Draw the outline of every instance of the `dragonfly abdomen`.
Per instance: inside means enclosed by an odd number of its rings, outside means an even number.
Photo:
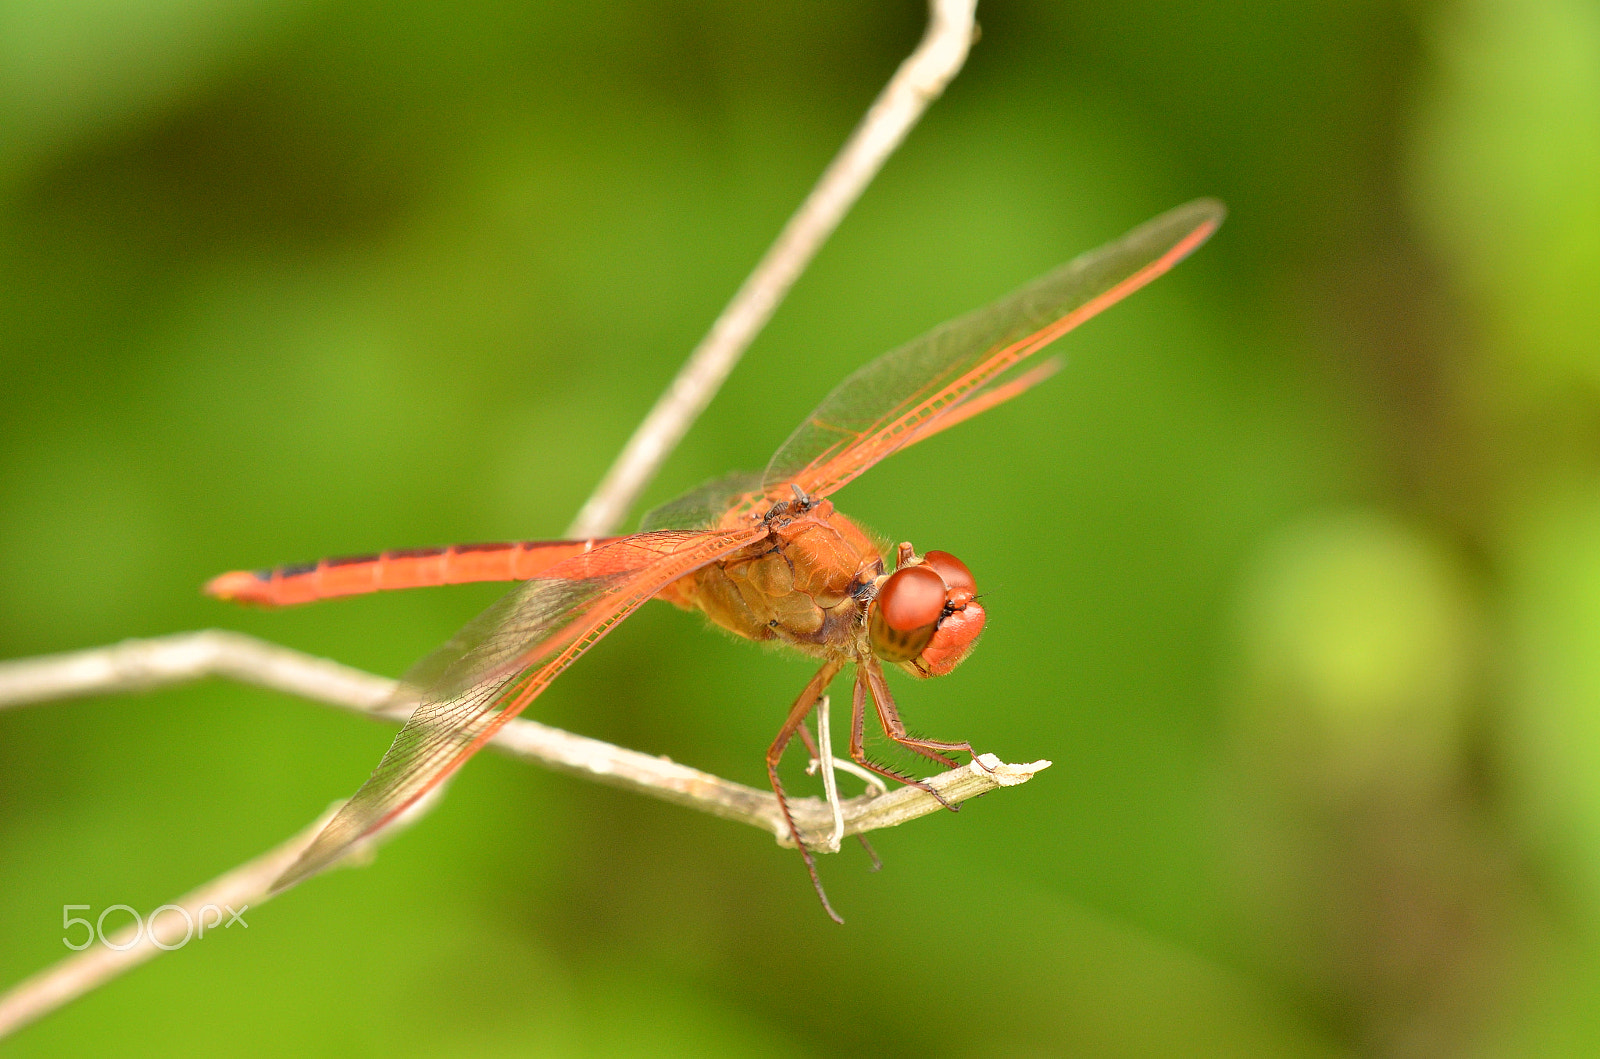
[[[528,580],[558,562],[593,549],[611,537],[577,541],[500,542],[388,551],[379,554],[325,559],[315,563],[287,565],[259,571],[234,571],[217,576],[205,586],[204,592],[217,598],[271,607],[294,605],[318,600],[372,592],[472,582]]]

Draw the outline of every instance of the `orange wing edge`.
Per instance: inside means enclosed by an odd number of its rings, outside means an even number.
[[[810,495],[829,496],[889,455],[1020,394],[1054,372],[1042,366],[990,391],[981,390],[985,383],[1169,271],[1210,238],[1223,221],[1220,203],[1213,203],[1218,215],[1206,218],[1155,259],[1126,278],[1037,331],[1001,349],[885,427],[795,475],[791,480]],[[965,407],[971,401],[976,407]]]
[[[355,808],[383,768],[382,760],[373,776],[337,813],[291,865],[272,884],[268,892],[273,895],[325,869],[344,857],[352,846],[382,830],[448,778],[491,739],[497,731],[526,708],[569,665],[642,604],[678,579],[754,541],[767,531],[762,525],[738,533],[718,532],[705,534],[699,547],[684,550],[644,570],[596,602],[558,632],[531,646],[525,656],[548,657],[547,644],[564,642],[568,645],[551,659],[527,668],[486,700],[489,705],[504,701],[503,707],[469,741],[438,760],[425,763],[426,777],[374,820],[363,823]],[[545,575],[553,580],[562,576],[559,563]],[[612,606],[621,592],[628,592],[627,601],[620,607]],[[415,715],[406,727],[416,724]]]

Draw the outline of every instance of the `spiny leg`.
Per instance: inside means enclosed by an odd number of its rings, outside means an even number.
[[[947,756],[945,752],[960,752],[968,754],[973,761],[978,761],[978,754],[969,742],[946,742],[911,736],[905,727],[887,685],[881,666],[874,657],[859,667],[863,672],[886,734],[893,741],[953,769],[959,767],[957,762]],[[924,785],[947,808],[955,812],[958,808]]]
[[[849,752],[851,757],[857,764],[903,784],[924,790],[949,809],[956,809],[936,789],[926,782],[871,760],[866,754],[864,743],[864,726],[865,704],[868,693],[866,663],[858,664],[857,674],[852,697],[852,728]],[[877,862],[876,853],[872,852],[873,860]]]
[[[903,746],[951,769],[958,768],[960,764],[942,751],[960,751],[976,756],[969,743],[936,741],[911,736],[904,725],[888,687],[880,664],[874,658],[861,666],[881,723],[887,737]]]
[[[803,730],[803,723],[828,685],[842,668],[841,662],[829,661],[815,675],[794,703],[779,733],[767,753],[766,760],[769,778],[785,821],[802,856],[818,897],[826,913],[836,922],[842,924],[843,920],[831,906],[821,883],[812,854],[806,845],[792,816],[778,773],[778,764],[786,747],[798,730]]]
[[[866,758],[863,739],[864,719],[864,698],[865,692],[858,673],[853,689],[852,700],[852,725],[849,752],[851,757],[857,764],[881,774],[883,770]],[[869,871],[874,872],[880,871],[882,867],[882,860],[864,834],[859,831],[856,836],[863,849],[870,859]]]

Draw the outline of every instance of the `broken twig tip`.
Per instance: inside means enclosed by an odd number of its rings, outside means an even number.
[[[981,754],[968,766],[974,773],[985,776],[999,786],[1015,786],[1029,781],[1035,774],[1053,765],[1051,761],[1043,759],[1029,763],[1014,764],[1001,762],[994,754]]]

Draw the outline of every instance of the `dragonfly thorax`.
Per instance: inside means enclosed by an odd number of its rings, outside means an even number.
[[[853,658],[859,653],[865,610],[885,569],[878,545],[827,500],[778,505],[766,515],[768,534],[749,546],[678,581],[659,595],[680,606],[702,610],[711,621],[735,634],[753,640],[787,642],[806,653],[827,658]]]

